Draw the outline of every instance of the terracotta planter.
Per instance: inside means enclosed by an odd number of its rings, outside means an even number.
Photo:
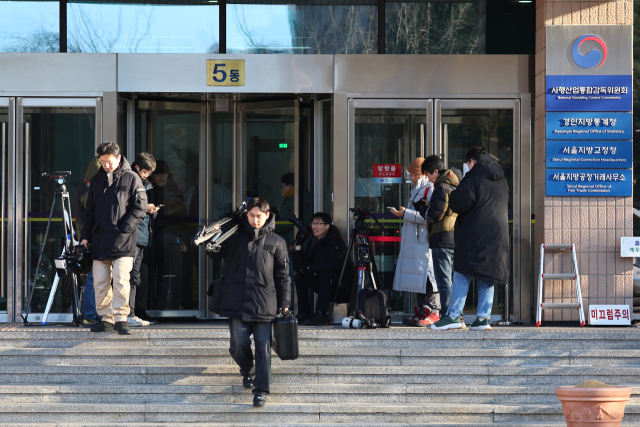
[[[563,413],[568,427],[594,426],[603,427],[616,427],[620,426],[624,415],[625,405],[632,391],[630,387],[620,387],[616,386],[603,388],[577,388],[573,386],[562,386],[555,389],[557,395],[562,404]]]

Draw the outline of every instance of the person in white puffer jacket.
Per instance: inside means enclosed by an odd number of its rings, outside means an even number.
[[[401,206],[398,210],[391,211],[394,215],[404,220],[401,232],[401,245],[394,278],[393,291],[405,291],[417,293],[417,303],[414,307],[414,316],[410,319],[405,319],[404,325],[425,327],[439,321],[440,301],[428,239],[427,222],[419,213],[420,207],[424,204],[424,200],[429,201],[433,191],[433,185],[421,171],[421,166],[425,159],[417,158],[409,165],[406,175],[411,178],[413,184],[407,208]]]

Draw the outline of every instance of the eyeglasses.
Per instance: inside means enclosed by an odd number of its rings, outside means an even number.
[[[408,180],[414,178],[414,177],[417,178],[423,177],[423,175],[421,174],[411,174],[408,170],[404,172],[404,178]]]
[[[314,222],[310,224],[312,225],[310,226],[315,227],[323,225],[326,225],[326,223],[320,222]]]

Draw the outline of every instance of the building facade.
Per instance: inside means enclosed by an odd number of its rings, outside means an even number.
[[[15,30],[0,53],[0,122],[2,134],[2,275],[0,321],[18,322],[33,289],[30,320],[38,322],[51,298],[53,319],[68,319],[69,299],[61,288],[50,298],[55,271],[52,264],[61,251],[62,219],[56,207],[38,278],[34,276],[56,186],[41,175],[55,170],[71,170],[67,186],[73,197],[99,142],[116,140],[130,161],[139,152],[149,151],[163,164],[153,179],[155,196],[165,207],[155,224],[155,235],[143,270],[147,286],[142,296],[150,313],[155,316],[208,318],[205,289],[221,268],[189,243],[198,228],[252,196],[264,197],[281,212],[293,198],[293,212],[307,223],[313,211],[329,212],[347,240],[353,223],[350,207],[370,208],[390,234],[385,236],[371,219],[372,241],[383,288],[389,292],[390,309],[396,321],[412,312],[413,295],[391,291],[402,223],[386,211],[386,206],[406,205],[410,186],[401,173],[415,157],[439,153],[447,166],[463,169],[464,155],[470,147],[481,145],[500,160],[510,186],[511,277],[508,294],[503,287],[496,292],[494,311],[496,320],[504,316],[507,302],[511,318],[533,323],[537,286],[537,256],[540,243],[573,242],[578,247],[585,302],[632,304],[632,262],[618,257],[620,236],[632,236],[632,197],[550,197],[545,193],[545,64],[546,28],[555,25],[632,25],[632,2],[435,2],[409,3],[380,1],[324,6],[317,4],[241,4],[222,0],[203,2],[104,3],[100,2],[0,2],[6,14],[36,16],[35,9],[16,10],[15,3],[36,7],[41,17],[26,36]],[[571,285],[559,281],[544,289],[553,302],[570,297]],[[283,200],[281,176],[292,171],[296,181],[289,201]],[[290,241],[296,230],[282,214],[276,231]],[[568,310],[544,313],[548,321],[576,320]],[[465,312],[475,314],[475,295],[470,297]],[[550,258],[546,270],[568,267]],[[53,24],[45,17],[58,16]]]

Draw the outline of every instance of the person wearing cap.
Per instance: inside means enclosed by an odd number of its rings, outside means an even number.
[[[440,301],[428,239],[427,221],[420,214],[420,209],[426,201],[430,200],[433,190],[433,185],[422,172],[421,168],[424,158],[416,158],[409,166],[405,174],[406,179],[411,179],[412,183],[408,206],[406,208],[401,206],[392,212],[395,216],[404,220],[401,232],[401,245],[392,290],[413,292],[417,294],[417,303],[414,307],[414,316],[410,319],[406,319],[403,323],[409,326],[428,327],[439,320]]]
[[[89,195],[90,185],[91,179],[96,175],[101,166],[98,155],[90,161],[82,183],[78,186],[74,199],[74,210],[76,214],[77,235],[81,235],[82,229],[86,221],[86,206]],[[82,326],[87,328],[100,323],[101,319],[97,312],[95,297],[93,272],[92,271],[87,274],[83,294],[82,305],[83,321]]]

